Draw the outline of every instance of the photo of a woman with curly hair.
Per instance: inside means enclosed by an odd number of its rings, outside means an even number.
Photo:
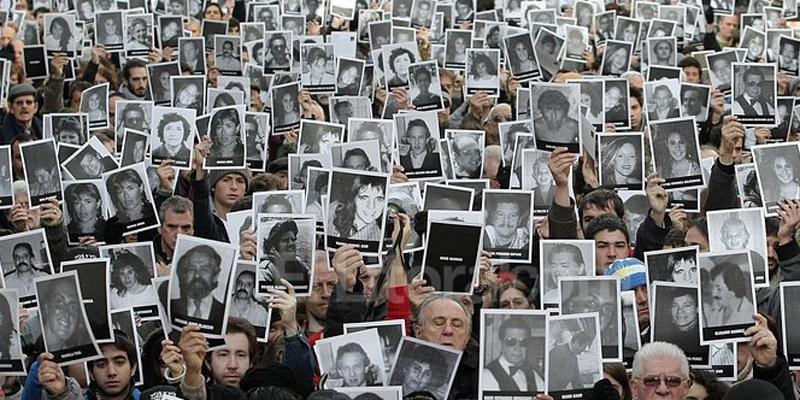
[[[704,182],[699,160],[699,148],[694,119],[690,118],[671,119],[666,121],[653,123],[651,125],[652,138],[651,142],[654,164],[659,177],[666,181],[661,185],[667,190],[689,188],[702,186]]]
[[[618,135],[598,135],[600,144],[600,166],[601,170],[600,183],[603,186],[628,190],[643,190],[643,140],[641,135],[634,134],[630,135]]]
[[[45,16],[48,27],[44,42],[45,42],[45,47],[48,53],[65,53],[70,56],[75,50],[76,45],[73,33],[74,29],[67,20],[65,16],[54,16],[50,20],[49,16]]]
[[[110,305],[112,310],[128,308],[136,306],[149,305],[155,304],[158,300],[157,294],[151,282],[153,277],[152,268],[148,269],[144,262],[136,255],[127,251],[116,253],[111,263],[110,298]]]
[[[795,144],[780,144],[775,146],[769,145],[765,147],[757,147],[753,149],[754,156],[758,173],[758,178],[761,184],[761,192],[763,204],[769,209],[774,209],[777,202],[786,199],[795,199],[800,198],[800,152]]]
[[[329,192],[329,218],[327,230],[328,239],[328,247],[335,247],[351,242],[368,242],[369,246],[361,251],[376,254],[380,249],[380,242],[383,236],[382,231],[387,194],[388,180],[385,175],[362,172],[349,172],[338,170],[333,170]]]
[[[98,242],[104,242],[105,227],[106,221],[103,214],[103,203],[100,191],[95,184],[88,182],[80,182],[69,185],[65,189],[65,200],[67,211],[69,241],[72,243],[78,243],[81,237],[91,236]]]
[[[467,67],[467,78],[466,80],[467,94],[473,94],[479,91],[487,92],[490,96],[495,95],[499,92],[499,79],[498,75],[499,55],[499,50],[482,50],[468,49]]]
[[[240,109],[235,106],[229,106],[224,108],[215,110],[211,117],[211,121],[210,134],[212,142],[209,154],[205,161],[205,167],[224,167],[228,168],[235,167],[242,168],[245,166],[244,153],[244,142],[243,138],[244,134]]]

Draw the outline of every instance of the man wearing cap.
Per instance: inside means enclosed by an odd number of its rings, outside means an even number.
[[[248,169],[231,169],[206,171],[196,166],[191,182],[193,193],[193,202],[195,213],[195,236],[218,241],[230,242],[225,225],[226,216],[236,202],[246,195],[250,177]],[[203,151],[197,151],[206,143],[204,142],[196,146],[195,153],[196,165],[202,165],[203,158],[207,155],[207,147],[204,155]]]
[[[606,276],[616,276],[620,282],[620,291],[633,291],[635,295],[636,309],[638,317],[641,340],[643,344],[650,341],[649,298],[646,277],[646,268],[643,262],[635,258],[627,258],[614,261],[605,272]],[[627,353],[632,349],[623,348],[624,358],[632,355]]]
[[[35,88],[29,84],[17,84],[10,88],[7,100],[8,108],[8,112],[3,118],[0,128],[0,144],[5,145],[10,144],[12,139],[17,135],[25,133],[30,135],[37,139],[42,138],[42,122],[36,115],[38,108],[38,102]]]

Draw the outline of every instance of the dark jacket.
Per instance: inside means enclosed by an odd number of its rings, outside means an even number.
[[[193,171],[190,177],[191,183],[191,199],[193,203],[194,211],[194,236],[211,240],[226,242],[230,242],[227,233],[224,223],[213,211],[213,205],[211,202],[211,195],[207,175],[204,179],[198,180],[196,179]]]
[[[549,239],[576,239],[577,235],[578,223],[574,207],[574,202],[571,198],[571,207],[563,207],[552,202],[549,209],[547,217],[549,222]]]
[[[775,363],[772,367],[766,368],[762,368],[754,363],[753,366],[753,378],[763,380],[773,384],[776,388],[780,390],[783,395],[785,400],[795,400],[794,391],[794,386],[792,378],[790,374],[787,362],[785,356],[779,353]]]
[[[6,145],[10,144],[12,139],[16,136],[23,133],[29,133],[37,139],[42,139],[43,131],[42,121],[34,115],[31,128],[27,130],[22,128],[17,122],[11,113],[6,113],[2,120],[2,124],[0,124],[0,145]]]

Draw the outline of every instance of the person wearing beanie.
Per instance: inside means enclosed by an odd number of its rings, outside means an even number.
[[[194,172],[194,177],[190,178],[193,191],[193,199],[195,215],[195,236],[218,241],[230,242],[225,226],[226,216],[236,202],[246,195],[251,173],[246,169],[228,169],[207,171],[199,167]],[[203,149],[195,152],[196,166],[202,165],[203,158],[208,157],[208,148],[205,144],[210,144],[210,140],[205,139],[198,147]]]
[[[636,308],[639,324],[641,343],[646,343],[650,341],[650,316],[649,299],[647,283],[646,267],[641,260],[634,258],[627,258],[614,261],[605,272],[606,276],[616,276],[620,282],[620,291],[633,291],[635,295]]]
[[[1,121],[0,128],[0,145],[9,145],[14,137],[21,134],[27,134],[32,136],[36,139],[42,139],[42,121],[36,116],[39,106],[36,89],[30,84],[25,83],[11,86],[7,98],[7,103],[8,111]]]
[[[724,400],[749,400],[757,398],[761,400],[783,400],[784,398],[780,391],[773,385],[765,381],[758,379],[750,379],[732,386],[722,398]]]

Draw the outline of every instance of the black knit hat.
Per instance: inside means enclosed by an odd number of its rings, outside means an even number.
[[[763,380],[755,379],[750,379],[732,386],[723,397],[723,400],[749,400],[753,399],[766,400],[783,400],[784,398],[783,394],[772,384]]]
[[[298,382],[293,370],[283,364],[277,363],[268,363],[262,366],[258,366],[248,369],[240,381],[239,386],[242,391],[247,392],[254,388],[270,386],[286,388],[297,393],[301,393]]]

